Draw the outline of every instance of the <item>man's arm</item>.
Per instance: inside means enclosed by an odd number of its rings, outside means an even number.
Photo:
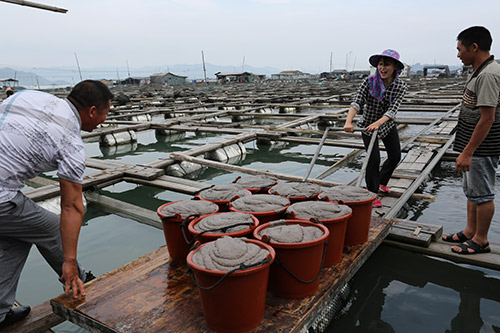
[[[79,279],[76,257],[77,259],[77,247],[79,234],[84,214],[84,208],[82,198],[82,185],[59,178],[59,182],[61,191],[61,210],[60,225],[62,244],[64,256],[64,261],[62,269],[63,274],[61,278],[65,283],[65,293],[68,295],[70,288],[73,292],[74,299],[80,295],[85,295],[83,282]]]
[[[479,107],[480,112],[481,116],[476,126],[468,143],[460,155],[457,157],[456,162],[455,172],[463,173],[470,170],[470,167],[473,154],[479,145],[481,144],[488,134],[492,126],[495,119],[495,107]]]

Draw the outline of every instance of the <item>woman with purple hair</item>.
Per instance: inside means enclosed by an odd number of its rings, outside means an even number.
[[[395,120],[396,114],[407,91],[407,84],[398,77],[405,65],[400,61],[400,54],[394,50],[388,49],[379,54],[372,55],[369,59],[369,63],[376,68],[375,74],[371,75],[362,82],[358,89],[355,97],[350,106],[344,128],[344,132],[353,132],[354,128],[352,121],[358,112],[361,116],[358,121],[357,125],[363,128],[362,137],[366,150],[371,140],[372,131],[378,130],[377,134],[383,142],[387,152],[387,159],[380,170],[380,152],[378,144],[374,145],[366,168],[365,181],[368,190],[374,193],[390,191],[387,185],[401,158],[401,148]],[[373,203],[374,208],[383,206],[378,197]]]

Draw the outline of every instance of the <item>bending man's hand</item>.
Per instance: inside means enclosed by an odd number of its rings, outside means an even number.
[[[76,298],[80,296],[85,296],[84,285],[79,277],[78,272],[76,261],[70,262],[72,261],[64,261],[62,268],[63,274],[61,279],[65,284],[65,294],[68,295],[70,290],[74,291],[73,292],[73,298]]]

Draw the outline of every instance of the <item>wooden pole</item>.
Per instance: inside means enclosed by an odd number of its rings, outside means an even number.
[[[61,8],[52,6],[45,5],[33,2],[21,0],[0,0],[0,1],[14,4],[18,5],[31,7],[46,10],[62,13],[65,13],[69,10]]]

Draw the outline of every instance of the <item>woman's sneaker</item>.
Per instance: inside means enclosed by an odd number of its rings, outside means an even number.
[[[388,186],[384,185],[379,185],[379,190],[384,193],[388,193],[389,191],[389,190]]]
[[[382,207],[382,205],[381,201],[377,198],[373,201],[372,206],[373,207],[378,208]]]

